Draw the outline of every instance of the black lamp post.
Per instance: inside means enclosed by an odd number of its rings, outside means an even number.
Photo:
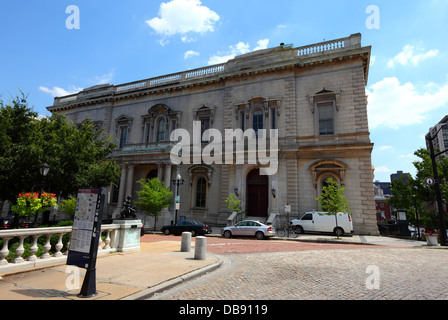
[[[417,203],[417,193],[418,189],[417,186],[414,186],[414,196],[413,194],[414,202],[415,211],[417,234],[417,239],[420,240],[421,240],[420,230],[419,225],[419,219]]]
[[[177,222],[178,209],[178,205],[177,202],[180,205],[179,193],[179,186],[184,184],[184,179],[183,181],[179,172],[176,177],[176,179],[173,179],[173,184],[177,185],[176,186],[176,191],[175,208],[175,219],[174,224],[178,223]]]
[[[44,180],[48,173],[50,169],[49,165],[45,163],[39,167],[39,171],[42,177],[41,184],[40,192],[39,197],[41,198],[42,196],[44,184]],[[35,214],[33,225],[33,227],[36,227],[38,215],[38,209]]]
[[[448,151],[448,150],[435,154],[434,146],[432,141],[437,137],[437,133],[448,124],[444,124],[433,137],[429,131],[425,138],[429,147],[430,151],[430,155],[432,163],[434,177],[434,187],[437,199],[437,204],[440,226],[440,241],[442,246],[448,246],[447,242],[446,225],[445,221],[443,205],[442,196],[440,188],[440,183],[437,169],[437,165],[436,158],[442,154]]]

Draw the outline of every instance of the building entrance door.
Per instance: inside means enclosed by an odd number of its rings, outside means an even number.
[[[264,175],[260,175],[259,169],[254,169],[248,174],[247,179],[247,186],[246,211],[248,216],[263,217],[268,217],[269,194],[268,191],[268,176]]]

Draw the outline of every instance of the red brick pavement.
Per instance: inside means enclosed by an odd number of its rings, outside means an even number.
[[[283,252],[291,252],[315,250],[359,249],[364,248],[372,249],[385,248],[383,247],[367,245],[347,244],[315,243],[309,242],[270,240],[254,240],[250,238],[238,238],[228,239],[217,237],[207,237],[207,251],[211,253],[223,255],[234,254],[262,253]],[[141,238],[141,242],[177,241],[181,241],[181,237],[179,236],[152,235],[146,234]],[[192,240],[192,244],[194,244],[194,237]]]

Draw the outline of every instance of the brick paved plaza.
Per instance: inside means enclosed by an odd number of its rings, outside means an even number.
[[[211,239],[208,252],[219,253],[224,262],[223,267],[192,282],[154,297],[165,300],[175,299],[200,300],[287,300],[293,299],[306,300],[316,299],[321,300],[397,300],[405,299],[442,300],[448,299],[448,264],[447,251],[442,249],[406,249],[369,246],[268,241],[259,242],[242,239],[234,239],[229,243],[221,242],[217,239]],[[366,280],[371,279],[373,273],[366,273],[368,266],[373,266],[379,273],[379,289],[367,289]],[[263,254],[256,247],[273,248],[279,252],[267,249]],[[243,253],[251,247],[256,253]]]

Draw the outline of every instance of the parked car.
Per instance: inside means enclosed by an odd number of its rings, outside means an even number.
[[[312,232],[319,232],[323,233],[327,232],[336,234],[337,236],[341,236],[344,234],[349,234],[353,233],[353,227],[352,220],[350,215],[346,213],[338,213],[337,218],[337,226],[336,223],[336,219],[334,215],[328,215],[323,212],[307,212],[298,219],[291,220],[291,224],[296,227],[297,233]]]
[[[258,221],[250,220],[245,220],[240,222],[233,226],[226,227],[221,230],[221,235],[226,238],[230,238],[233,236],[250,236],[254,237],[259,240],[263,240],[263,239],[275,236],[275,232],[274,227],[266,225]]]
[[[183,232],[191,232],[192,236],[209,234],[212,232],[212,228],[205,224],[197,222],[193,220],[182,220],[173,225],[167,225],[162,227],[161,231],[166,235],[174,234],[175,235],[179,235]]]
[[[14,217],[6,217],[4,218],[0,218],[0,229],[11,229],[13,225],[14,219]],[[23,218],[20,218],[18,225],[18,228],[29,228],[31,223],[23,221]]]
[[[13,221],[9,219],[10,218],[0,218],[0,229],[8,229],[10,227],[10,223]]]

